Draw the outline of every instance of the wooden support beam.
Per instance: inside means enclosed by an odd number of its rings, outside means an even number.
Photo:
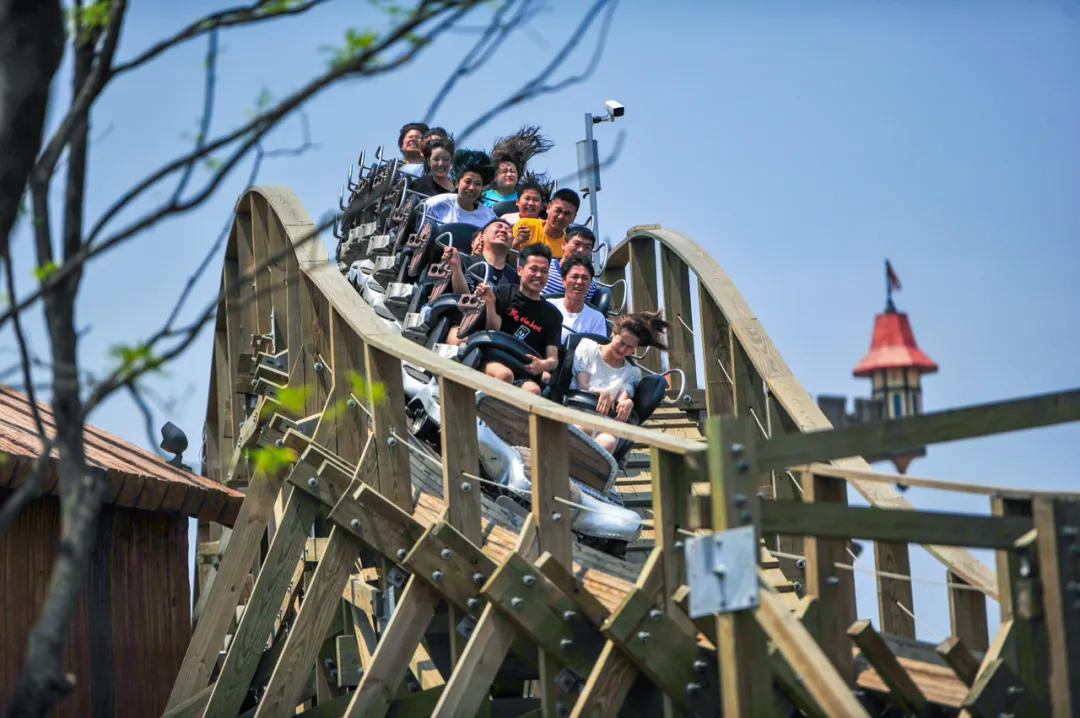
[[[981,673],[962,703],[962,707],[967,715],[982,718],[998,718],[1003,715],[1012,715],[1021,718],[1034,718],[1050,715],[1046,706],[1033,692],[1011,669],[1003,659],[995,659]]]
[[[668,361],[670,369],[680,369],[684,372],[686,380],[685,389],[691,390],[697,387],[694,351],[693,319],[691,302],[689,269],[682,259],[668,247],[661,245],[660,250],[661,276],[662,275],[665,318],[671,325],[667,333],[668,341]]]
[[[732,382],[733,369],[730,364],[732,352],[730,342],[732,338],[730,324],[703,283],[698,284],[699,308],[701,319],[701,349],[703,360],[705,400],[708,417],[735,414],[734,399],[734,386]]]
[[[405,411],[401,359],[373,347],[369,344],[365,348],[369,387],[381,386],[385,401],[372,403],[372,422],[380,467],[378,489],[381,494],[400,508],[410,512],[412,507],[411,484],[411,472],[408,450],[404,444],[408,439]]]
[[[206,708],[205,718],[231,718],[237,714],[246,696],[282,601],[288,589],[294,566],[302,554],[305,540],[319,510],[320,502],[301,492],[294,491],[286,506],[284,514],[264,561],[216,682],[215,688]]]
[[[582,690],[571,714],[571,718],[615,718],[639,676],[637,666],[616,642],[608,638]],[[634,587],[641,590],[655,603],[660,602],[663,595],[662,548],[654,548],[643,566]],[[613,614],[604,620],[605,625],[615,620]]]
[[[832,718],[870,718],[866,711],[854,696],[849,685],[833,666],[818,644],[795,616],[781,603],[777,595],[768,590],[762,590],[760,594],[760,605],[755,612],[755,619],[824,713]]]
[[[909,543],[934,543],[946,545],[999,549],[1010,549],[1015,541],[1032,528],[1032,519],[1024,517],[996,517],[933,511],[855,507],[837,503],[790,501],[763,501],[760,512],[763,533],[783,530],[787,534],[841,539],[856,538]]]
[[[869,663],[891,692],[891,698],[899,702],[906,710],[921,715],[926,712],[928,704],[923,694],[880,635],[873,628],[869,620],[859,620],[849,628],[848,634],[859,649],[861,654]]]
[[[982,592],[960,587],[971,585],[953,570],[949,568],[946,572],[946,582],[952,584],[948,590],[951,632],[953,636],[961,640],[966,647],[974,651],[985,652],[989,646],[989,636],[986,597]]]
[[[762,502],[756,497],[761,476],[753,470],[756,448],[773,442],[758,442],[759,429],[750,418],[710,418],[707,429],[709,473],[712,492],[712,517],[714,531],[722,531],[746,525],[754,526],[754,545],[759,541]],[[718,654],[724,714],[726,718],[741,716],[773,716],[775,711],[772,676],[768,666],[767,643],[751,609],[717,615]]]
[[[961,681],[970,687],[975,683],[979,672],[980,666],[962,639],[956,636],[952,636],[941,643],[934,649],[937,653],[953,670]]]
[[[1049,701],[1055,716],[1075,715],[1080,709],[1080,501],[1053,500],[1046,498],[1037,498],[1033,505],[1038,545],[1039,566],[1049,654]]]
[[[655,311],[659,308],[657,288],[657,268],[656,263],[657,243],[650,237],[641,237],[630,240],[630,260],[629,265],[631,300],[631,305],[634,312]],[[655,372],[661,370],[661,357],[659,352],[649,352],[639,364]]]
[[[257,470],[233,527],[227,550],[222,558],[200,618],[196,625],[166,707],[172,709],[207,686],[240,597],[241,586],[247,580],[253,558],[259,547],[272,511],[274,500],[280,489],[285,472],[284,468],[272,475]]]
[[[856,619],[856,604],[853,574],[836,568],[837,563],[847,564],[846,541],[842,539],[831,539],[808,536],[804,541],[806,589],[807,595],[817,597],[831,608],[821,612],[815,638],[820,642],[822,649],[845,682],[853,686],[855,681],[852,651],[845,631]],[[805,504],[832,504],[847,507],[847,486],[843,480],[807,473],[801,474],[804,491],[803,500]]]
[[[477,714],[486,702],[492,682],[516,637],[515,626],[500,615],[494,607],[489,604],[485,608],[462,653],[432,715],[435,718],[466,718]],[[531,514],[525,521],[514,550],[528,560],[538,555],[538,543],[535,516]]]
[[[837,429],[778,437],[762,446],[758,453],[758,469],[766,471],[813,462],[821,462],[848,457],[893,452],[922,446],[1058,424],[1080,420],[1080,389],[1066,391],[863,424]]]
[[[259,704],[255,718],[276,716],[296,705],[300,698],[304,683],[302,679],[316,660],[325,635],[339,607],[341,596],[360,553],[361,543],[343,527],[334,526],[331,530],[325,552],[321,557],[282,652]],[[360,485],[359,479],[343,487],[343,477],[336,475],[329,462],[323,462],[323,475],[318,476],[314,485],[300,477],[291,476],[290,481],[295,487],[293,498],[306,493],[311,500],[325,504],[331,498],[337,495],[337,502],[353,502],[352,491]],[[359,463],[377,464],[376,452],[370,441]]]

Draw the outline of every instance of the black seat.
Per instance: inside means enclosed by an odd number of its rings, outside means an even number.
[[[518,210],[516,200],[506,200],[495,203],[492,208],[497,217],[501,217],[507,214],[519,211]]]
[[[459,360],[466,366],[479,370],[487,362],[497,362],[511,369],[516,379],[530,379],[539,382],[539,378],[529,373],[524,367],[528,357],[541,358],[539,354],[525,343],[511,335],[500,331],[484,330],[475,333],[462,345],[459,354]]]
[[[583,338],[589,338],[600,344],[607,344],[610,340],[610,336],[603,336],[587,333],[577,333],[569,336],[565,345],[560,351],[560,362],[551,376],[551,380],[547,394],[547,398],[559,403],[569,390],[573,377],[573,359],[577,346]]]
[[[565,353],[560,364],[552,375],[549,398],[560,403],[568,404],[568,397],[574,397],[574,403],[578,404],[587,399],[594,408],[596,403],[595,395],[590,392],[580,392],[569,389],[573,378],[574,354],[582,338],[589,338],[601,345],[606,345],[611,341],[610,337],[602,337],[598,335],[581,333],[568,336]],[[634,398],[634,413],[643,424],[660,405],[664,399],[668,388],[666,378],[662,375],[643,372],[643,376],[635,391]],[[626,360],[636,365],[633,359]]]

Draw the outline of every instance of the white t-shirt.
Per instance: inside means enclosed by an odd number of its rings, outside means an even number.
[[[582,338],[575,351],[573,369],[574,374],[571,384],[571,389],[578,389],[577,380],[577,373],[587,373],[590,377],[588,383],[590,391],[605,389],[613,400],[625,389],[632,397],[641,378],[641,369],[629,361],[625,361],[622,367],[617,368],[609,366],[602,357],[600,344],[588,338]]]
[[[398,165],[398,171],[401,173],[405,173],[418,178],[424,174],[424,167],[423,163],[402,163]]]
[[[563,317],[562,341],[564,345],[571,333],[582,333],[607,335],[607,328],[605,318],[599,311],[585,304],[580,313],[572,313],[566,308],[564,298],[555,298],[547,300],[559,310]]]
[[[463,209],[459,203],[457,194],[449,193],[443,193],[432,197],[425,201],[428,217],[440,223],[459,222],[471,224],[481,228],[497,218],[492,209],[479,202],[476,209],[470,212]]]

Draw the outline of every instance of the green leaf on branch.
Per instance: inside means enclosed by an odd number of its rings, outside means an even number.
[[[206,168],[211,171],[217,170],[222,164],[222,160],[216,157],[210,156],[204,157],[203,163]]]
[[[154,354],[150,346],[146,344],[139,344],[134,346],[122,345],[115,345],[109,349],[109,355],[120,363],[116,370],[122,380],[126,381],[139,376],[150,373],[164,374],[162,368],[163,360]]]
[[[38,266],[33,269],[33,275],[40,283],[44,283],[48,277],[58,269],[58,265],[54,261],[50,260],[42,265]]]
[[[0,465],[3,465],[7,463],[10,457],[7,453],[0,451]]]
[[[256,472],[261,472],[267,475],[274,475],[291,463],[295,463],[298,457],[296,451],[288,447],[267,446],[269,447],[255,447],[248,450],[248,458],[253,462]]]
[[[377,41],[378,37],[377,33],[370,29],[362,32],[357,31],[354,27],[346,31],[344,45],[337,47],[324,47],[323,51],[331,53],[330,65],[335,68],[349,62],[369,48]]]

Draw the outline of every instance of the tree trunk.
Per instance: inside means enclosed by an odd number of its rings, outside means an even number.
[[[0,0],[0,156],[3,160],[0,164],[0,259],[8,255],[8,238],[16,220],[28,177],[41,146],[51,82],[63,56],[64,35],[61,9],[57,0]]]

